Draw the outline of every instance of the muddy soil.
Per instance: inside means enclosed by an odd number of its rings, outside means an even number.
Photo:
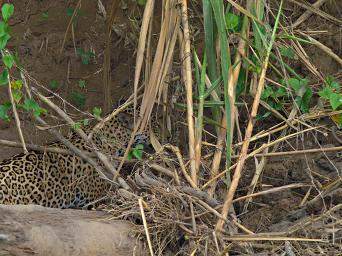
[[[12,52],[17,52],[21,63],[30,75],[42,85],[60,95],[82,111],[91,111],[94,106],[103,108],[104,103],[103,84],[103,56],[106,43],[106,27],[105,20],[97,5],[97,1],[89,0],[82,1],[81,9],[74,22],[74,29],[67,30],[71,18],[70,16],[75,7],[77,1],[52,0],[44,1],[26,1],[17,0],[11,1],[15,7],[14,17],[10,21],[12,38],[9,43],[8,47]],[[111,99],[114,108],[118,99],[128,97],[131,93],[131,80],[134,73],[134,53],[133,38],[128,39],[133,22],[135,9],[124,6],[117,11],[115,23],[116,29],[112,34],[111,65]],[[47,132],[37,131],[29,117],[21,115],[23,130],[26,141],[41,144],[52,141]],[[18,134],[13,119],[10,123],[0,121],[0,138],[18,141]],[[20,149],[10,148],[0,146],[0,160],[7,158],[20,151]],[[83,64],[80,57],[77,53],[78,49],[82,49],[86,54],[92,51],[93,55],[89,60],[89,64]],[[0,92],[0,101],[2,105],[8,98],[6,87],[1,87]],[[77,119],[81,117],[81,113],[66,106],[66,110]],[[108,11],[112,0],[101,1]],[[62,49],[64,38],[66,43]],[[60,105],[64,105],[60,102],[55,101]],[[31,82],[31,86],[37,86]]]

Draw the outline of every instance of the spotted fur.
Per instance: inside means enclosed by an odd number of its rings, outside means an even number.
[[[98,174],[93,167],[75,155],[67,155],[56,153],[31,151],[26,154],[20,154],[13,157],[0,163],[0,203],[7,204],[37,204],[49,207],[60,208],[81,207],[105,195],[108,190],[108,183],[100,178]],[[94,135],[93,140],[97,148],[111,156],[118,156],[124,152],[130,138],[133,120],[131,116],[127,113],[122,113],[108,122]],[[86,143],[74,133],[68,138],[75,146],[84,151],[91,152]],[[65,146],[59,143],[55,143],[50,146],[65,148]],[[139,139],[138,143],[142,143],[143,141]],[[144,142],[149,143],[147,142],[146,137]]]

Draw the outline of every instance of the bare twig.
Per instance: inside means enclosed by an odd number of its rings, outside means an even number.
[[[186,170],[186,168],[184,164],[183,159],[181,155],[180,151],[178,147],[173,146],[169,145],[171,146],[164,146],[167,148],[171,149],[176,155],[180,165],[181,169],[182,172],[184,176],[188,182],[193,188],[197,188],[197,186],[192,179],[188,174]]]
[[[63,154],[69,154],[74,155],[74,152],[72,151],[56,147],[44,146],[37,145],[33,144],[26,144],[26,148],[30,150],[32,150],[44,152],[49,152]],[[1,138],[0,143],[0,144],[5,146],[12,147],[22,147],[22,143],[13,141],[3,140]]]

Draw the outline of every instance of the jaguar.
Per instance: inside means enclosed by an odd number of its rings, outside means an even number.
[[[89,164],[76,155],[51,152],[30,151],[27,153],[22,153],[14,156],[0,163],[0,203],[5,204],[38,204],[46,207],[59,208],[77,208],[82,207],[106,195],[110,184],[98,175],[97,171]],[[118,114],[113,118],[105,122],[103,127],[96,132],[93,138],[94,143],[97,148],[103,152],[112,156],[121,156],[125,150],[130,139],[132,130],[133,118],[130,110]],[[67,137],[76,147],[86,152],[91,152],[91,149],[85,141],[78,136],[75,132],[71,132]],[[148,138],[144,133],[137,136],[135,143],[140,143],[149,144]],[[50,146],[67,149],[62,143],[57,142],[49,145]],[[88,129],[88,133],[93,129]]]

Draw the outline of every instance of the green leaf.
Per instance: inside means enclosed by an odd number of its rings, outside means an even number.
[[[332,108],[334,111],[337,110],[338,107],[342,105],[342,94],[332,93],[330,96],[329,101],[330,99],[330,104]]]
[[[11,37],[8,33],[0,37],[0,50],[4,49],[6,46],[8,41]]]
[[[83,121],[83,125],[86,126],[90,125],[89,124],[89,119],[84,119]]]
[[[9,80],[8,82],[8,76],[9,72],[8,74],[8,69],[4,69],[4,70],[0,75],[0,85],[3,85],[8,84]]]
[[[66,11],[67,16],[71,17],[73,15],[74,9],[72,8],[67,8]]]
[[[84,80],[79,80],[79,87],[83,89],[86,87],[86,81]]]
[[[51,80],[49,84],[49,87],[53,90],[57,90],[60,86],[59,82],[56,80]]]
[[[30,98],[26,98],[24,101],[24,103],[23,108],[28,111],[38,109],[39,107],[38,103],[34,101],[34,100]]]
[[[136,0],[137,4],[141,6],[145,6],[147,1],[148,0]]]
[[[141,144],[137,144],[133,150],[132,151],[132,155],[133,153],[134,157],[140,160],[142,159],[143,151],[144,146]]]
[[[274,94],[275,97],[278,98],[282,97],[287,96],[287,92],[286,88],[281,86],[281,87],[278,88],[278,89]]]
[[[294,59],[295,55],[293,50],[292,48],[282,47],[279,50],[281,55],[285,57],[288,57],[290,59]]]
[[[26,98],[24,101],[24,105],[21,107],[27,111],[32,111],[34,116],[37,117],[39,117],[41,113],[45,113],[48,111],[45,109],[40,107],[37,102],[30,98]]]
[[[0,119],[4,120],[5,121],[9,121],[9,117],[8,112],[11,108],[11,103],[8,102],[2,105],[0,105]]]
[[[17,104],[18,103],[19,103],[22,97],[22,93],[21,90],[17,89],[13,89],[15,90],[12,90],[12,94],[13,98]]]
[[[341,87],[339,82],[338,84],[338,82],[334,80],[334,81],[331,82],[330,85],[333,89],[338,90],[336,91],[340,90],[340,86]]]
[[[301,79],[291,78],[287,80],[289,81],[288,82],[291,87],[295,92],[296,95],[301,96],[305,93],[307,85],[308,85],[309,80],[305,79]]]
[[[80,48],[76,50],[78,51],[77,52],[79,56],[81,59],[82,64],[88,65],[91,59],[91,58],[95,57],[95,54],[93,52],[89,51],[84,51],[84,50]]]
[[[48,16],[48,12],[43,12],[42,15],[43,20],[44,19],[48,19],[49,15]]]
[[[2,37],[7,34],[8,34],[8,24],[2,21],[0,21],[0,37]]]
[[[236,32],[237,31],[241,30],[242,22],[242,18],[239,16],[229,12],[225,14],[225,16],[226,26],[228,30]]]
[[[265,100],[269,98],[274,93],[272,87],[266,85],[263,91],[262,92],[261,99]]]
[[[337,91],[340,90],[340,83],[336,81],[334,77],[330,76],[328,76],[327,78],[326,76],[326,81],[325,81],[327,86],[332,88],[333,89]]]
[[[98,118],[101,118],[102,109],[99,107],[94,107],[93,110],[93,115]]]
[[[72,91],[71,96],[74,103],[76,104],[80,107],[84,107],[86,99],[86,96],[81,93],[78,91]]]
[[[12,80],[11,83],[11,88],[15,89],[19,89],[20,90],[22,88],[23,84],[22,80]]]
[[[82,128],[81,127],[81,123],[79,122],[75,122],[72,124],[72,128],[75,130]]]
[[[308,87],[305,92],[302,98],[301,106],[301,110],[306,113],[308,113],[309,112],[310,102],[313,94],[312,89]]]
[[[324,90],[319,91],[318,94],[321,98],[328,100],[330,99],[330,96],[333,92],[331,88],[327,86],[326,86],[322,89]]]
[[[14,11],[14,7],[13,4],[10,4],[6,3],[2,6],[1,10],[2,14],[2,16],[5,22],[11,17]]]
[[[6,67],[10,68],[9,69],[13,66],[14,60],[13,56],[11,54],[7,54],[3,56],[3,61]]]

